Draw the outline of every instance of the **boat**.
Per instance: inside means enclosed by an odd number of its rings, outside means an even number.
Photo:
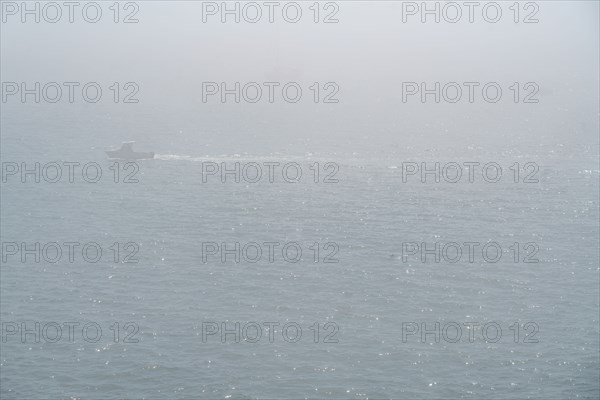
[[[134,160],[147,159],[153,159],[156,153],[152,152],[137,152],[133,150],[133,145],[135,142],[131,141],[129,142],[123,142],[121,148],[116,150],[109,150],[105,151],[109,158],[114,159]]]

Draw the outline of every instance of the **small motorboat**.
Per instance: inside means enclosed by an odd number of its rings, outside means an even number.
[[[114,159],[134,160],[147,159],[153,159],[156,153],[152,152],[137,152],[133,150],[133,144],[136,142],[123,142],[121,148],[116,150],[109,150],[105,151],[109,158]]]

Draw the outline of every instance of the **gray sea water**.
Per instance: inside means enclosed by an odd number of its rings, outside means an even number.
[[[20,138],[2,137],[3,161],[96,161],[109,178],[92,184],[81,180],[22,184],[19,176],[9,176],[2,186],[2,242],[94,242],[101,245],[106,255],[97,263],[86,262],[76,251],[74,262],[51,263],[11,256],[2,265],[2,321],[30,324],[79,322],[72,344],[65,327],[60,341],[35,343],[35,336],[7,335],[2,347],[2,398],[340,398],[598,398],[598,157],[593,148],[560,146],[487,152],[483,149],[464,149],[452,156],[401,148],[384,156],[336,154],[323,155],[233,154],[158,154],[155,160],[138,161],[137,183],[114,183],[110,162],[99,149],[87,148],[88,157],[82,159],[83,139],[65,143],[46,139],[39,153],[28,146],[27,136],[36,134],[20,124]],[[223,183],[213,177],[203,184],[201,165],[205,162],[297,162],[306,172],[314,162],[337,162],[337,183],[314,183],[312,176],[300,182]],[[502,182],[421,183],[418,178],[402,183],[402,163],[417,160],[497,162],[505,168]],[[494,264],[477,256],[475,262],[422,262],[417,258],[402,259],[402,242],[498,242],[506,253]],[[277,256],[272,264],[265,256],[258,262],[220,262],[217,255],[202,263],[202,242],[300,242],[304,251],[301,261],[290,263]],[[280,324],[271,343],[266,329],[257,343],[216,335],[202,337],[202,322],[235,324],[276,322]],[[457,323],[464,328],[462,339],[456,343],[429,336],[402,336],[403,322],[429,327]],[[515,162],[539,164],[538,183],[515,183],[508,167]],[[110,246],[114,243],[139,243],[138,263],[114,262]],[[539,263],[513,262],[512,243],[537,243]],[[302,326],[302,338],[293,344],[283,339],[280,327],[291,322]],[[98,323],[103,335],[97,343],[85,342],[80,330],[85,323]],[[497,343],[483,340],[481,325],[496,322],[503,332]],[[337,263],[323,263],[324,243],[338,244]],[[537,325],[529,343],[522,329],[516,343],[513,323]],[[136,343],[124,343],[124,323],[137,324]],[[314,324],[332,323],[314,343]],[[464,323],[479,323],[470,342]],[[322,248],[317,264],[310,247],[316,241]],[[120,341],[114,342],[114,322],[121,324]],[[325,335],[335,330],[335,343],[324,343]],[[445,333],[454,338],[453,327]],[[45,154],[62,154],[50,159]]]

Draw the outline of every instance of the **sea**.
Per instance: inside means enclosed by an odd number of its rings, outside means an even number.
[[[366,143],[346,151],[340,143],[279,143],[236,145],[219,141],[218,128],[172,129],[169,134],[147,135],[160,128],[146,121],[139,134],[126,135],[111,114],[81,113],[76,124],[47,105],[3,109],[1,213],[1,398],[6,399],[224,399],[599,399],[599,184],[598,147],[594,143],[482,146],[459,143],[455,147],[415,146],[402,142],[374,150]],[[126,140],[136,140],[135,150],[156,152],[155,159],[132,162],[108,159],[103,151]],[[441,172],[422,175],[413,168],[434,169],[437,162]],[[467,166],[475,168],[471,182]]]

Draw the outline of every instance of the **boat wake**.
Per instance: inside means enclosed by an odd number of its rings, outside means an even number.
[[[311,157],[301,156],[293,156],[278,154],[255,156],[244,154],[245,155],[237,154],[223,154],[214,156],[210,155],[200,156],[196,156],[172,154],[155,154],[154,159],[164,161],[177,161],[200,162],[213,162],[238,161],[254,162],[265,161],[302,161],[311,160]]]

